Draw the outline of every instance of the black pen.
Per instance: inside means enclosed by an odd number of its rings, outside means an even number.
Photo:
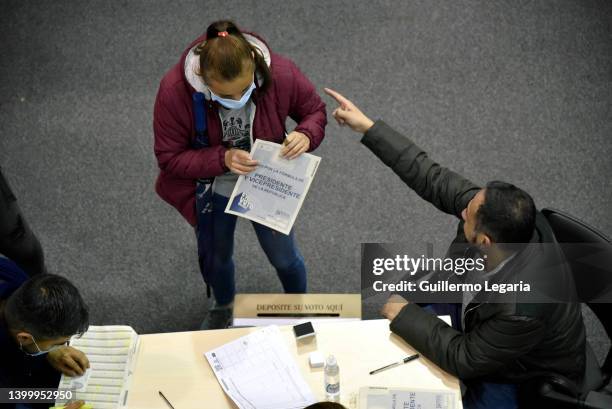
[[[161,391],[158,391],[159,394],[169,406],[172,409],[174,409],[173,405],[171,404]]]
[[[368,374],[372,375],[387,369],[401,365],[402,365],[415,359],[419,358],[420,354],[415,354],[405,358],[401,361],[396,362],[380,368],[372,371]]]

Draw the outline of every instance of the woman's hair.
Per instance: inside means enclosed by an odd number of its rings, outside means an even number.
[[[205,82],[211,79],[218,81],[231,81],[240,75],[246,67],[252,68],[264,79],[258,88],[260,92],[265,92],[271,81],[271,75],[270,70],[261,51],[247,40],[237,26],[231,21],[223,20],[212,23],[207,29],[205,41],[196,47],[195,54],[199,56],[200,69],[197,74],[203,78]],[[218,35],[226,31],[227,35]]]

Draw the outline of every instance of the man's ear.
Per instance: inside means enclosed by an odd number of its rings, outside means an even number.
[[[16,335],[17,341],[22,345],[29,345],[33,343],[33,337],[30,333],[23,331],[19,331]]]
[[[483,233],[477,233],[476,241],[478,245],[482,248],[487,249],[491,247],[493,243],[493,242],[489,236]]]

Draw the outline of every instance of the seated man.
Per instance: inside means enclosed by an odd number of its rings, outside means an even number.
[[[60,372],[70,376],[82,375],[89,366],[89,362],[84,353],[66,345],[72,335],[84,333],[88,327],[88,309],[75,286],[63,277],[47,274],[39,274],[30,279],[13,261],[0,256],[0,388],[58,388]],[[73,402],[66,408],[75,409],[81,406],[83,402]],[[38,407],[34,405],[18,404],[18,408]],[[50,407],[49,403],[38,405],[42,407]]]
[[[518,404],[518,385],[534,376],[546,373],[561,374],[580,385],[584,374],[586,340],[580,305],[576,303],[529,304],[525,303],[478,303],[467,294],[463,294],[463,303],[458,306],[456,328],[451,327],[418,305],[409,302],[398,296],[393,296],[383,308],[382,314],[391,320],[390,329],[442,369],[463,380],[468,389],[463,398],[465,408],[516,408]],[[420,196],[444,212],[459,218],[458,233],[454,243],[468,243],[480,250],[486,257],[485,276],[490,277],[510,269],[521,270],[541,261],[526,251],[527,243],[550,243],[550,247],[557,245],[550,227],[544,216],[536,210],[532,198],[522,190],[508,183],[490,182],[483,188],[432,161],[422,149],[381,121],[373,122],[352,103],[337,92],[325,89],[340,105],[333,114],[338,123],[364,134],[361,142],[371,150]],[[526,243],[519,252],[506,251],[500,243]],[[573,283],[566,269],[557,274],[560,283]],[[549,266],[563,265],[562,260],[550,260]]]

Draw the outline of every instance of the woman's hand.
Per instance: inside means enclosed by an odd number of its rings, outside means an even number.
[[[339,105],[333,112],[333,116],[341,127],[342,126],[347,125],[354,131],[361,133],[365,133],[373,126],[374,122],[364,114],[349,100],[337,92],[328,88],[324,88],[325,92],[330,96],[334,98]]]
[[[245,175],[255,170],[258,164],[256,160],[251,159],[249,152],[239,149],[233,149],[228,149],[225,153],[225,164],[228,169],[233,173],[240,175]]]
[[[300,132],[294,131],[288,134],[283,144],[284,146],[281,151],[281,155],[287,159],[293,159],[299,157],[303,153],[308,151],[310,147],[310,139],[304,134]]]
[[[65,375],[73,377],[83,375],[86,370],[90,367],[89,361],[84,353],[70,346],[63,346],[65,347],[58,348],[48,352],[47,359],[51,366],[61,372]]]

